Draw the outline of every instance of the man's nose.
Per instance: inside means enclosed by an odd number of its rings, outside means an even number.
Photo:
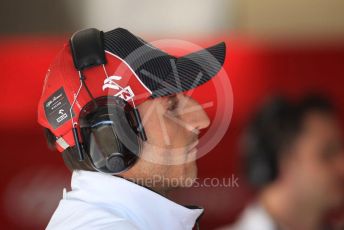
[[[187,121],[189,125],[193,127],[194,129],[199,130],[206,128],[210,125],[210,120],[207,114],[199,103],[194,100],[190,98],[188,98],[188,105],[185,109],[191,111],[188,113],[186,113],[187,117]]]

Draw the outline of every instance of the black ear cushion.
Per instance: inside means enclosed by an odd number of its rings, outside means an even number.
[[[117,106],[118,107],[110,107],[109,110],[111,110],[111,114],[109,118],[113,123],[113,130],[119,142],[123,145],[123,149],[122,151],[133,153],[133,154],[138,155],[140,151],[140,139],[137,132],[134,127],[135,123],[136,122],[132,121],[133,117],[126,111],[122,108]]]

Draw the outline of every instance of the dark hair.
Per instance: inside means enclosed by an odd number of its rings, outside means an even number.
[[[306,97],[298,103],[288,101],[286,98],[279,96],[269,100],[259,109],[250,122],[242,137],[241,144],[241,149],[243,156],[244,169],[248,178],[250,183],[255,187],[259,188],[274,180],[278,175],[278,170],[279,163],[282,158],[296,139],[302,130],[303,122],[306,115],[310,112],[320,112],[326,114],[335,114],[335,109],[331,102],[324,97],[314,94]]]
[[[91,162],[86,153],[84,161],[79,161],[79,156],[76,147],[72,147],[68,148],[62,152],[62,157],[64,161],[65,164],[70,171],[77,170],[96,171],[93,167]],[[49,149],[54,150],[56,150],[55,143],[56,145],[56,138],[54,134],[47,128],[45,128],[44,131],[47,142]]]

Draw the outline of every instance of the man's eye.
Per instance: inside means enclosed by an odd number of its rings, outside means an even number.
[[[167,110],[171,111],[175,111],[178,107],[178,100],[176,96],[171,96],[169,99],[168,103],[168,107]]]

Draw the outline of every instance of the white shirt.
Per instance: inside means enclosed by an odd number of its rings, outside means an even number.
[[[252,204],[247,207],[241,215],[238,221],[233,225],[229,226],[225,226],[217,230],[253,230],[251,229],[258,230],[274,230],[278,229],[276,225],[273,220],[261,204],[257,202]]]
[[[173,230],[184,229],[192,229],[199,216],[203,213],[203,209],[190,209],[173,202],[162,196],[148,189],[121,178],[97,172],[81,171],[73,171],[71,184],[72,190],[64,195],[50,221],[46,229],[52,230],[63,229],[63,230],[78,229],[104,229],[114,229],[118,230],[127,229],[145,229],[154,230],[169,229]]]

